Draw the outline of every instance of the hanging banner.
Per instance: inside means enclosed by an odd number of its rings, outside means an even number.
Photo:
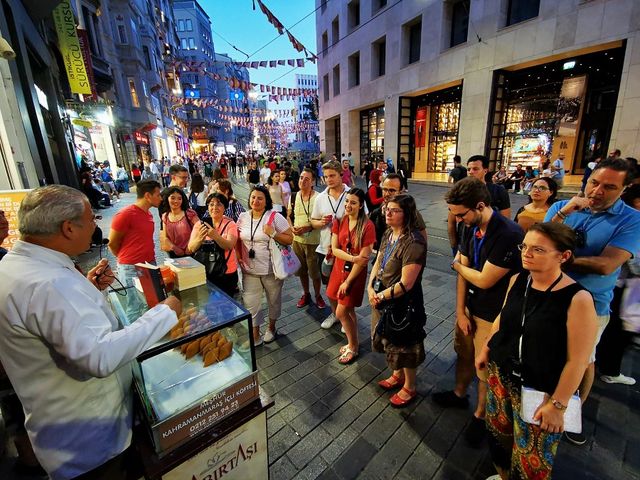
[[[62,0],[60,4],[53,10],[53,17],[56,31],[58,38],[58,46],[62,56],[65,68],[72,93],[88,95],[92,94],[91,86],[83,58],[83,55],[76,29],[74,14],[70,4],[70,0]]]
[[[22,200],[30,190],[9,190],[7,191],[0,191],[0,210],[3,210],[9,225],[8,234],[7,238],[4,240],[0,246],[10,251],[19,238],[18,223],[18,212],[20,204]]]
[[[83,60],[88,76],[90,86],[91,90],[91,96],[86,98],[95,101],[97,101],[98,96],[97,95],[96,86],[92,62],[88,35],[87,30],[82,29],[78,28],[77,31],[79,41],[82,53]]]

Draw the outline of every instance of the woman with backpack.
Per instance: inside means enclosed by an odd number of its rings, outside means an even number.
[[[167,188],[163,201],[162,209],[163,213],[161,218],[162,222],[162,227],[160,233],[160,245],[162,250],[168,253],[171,258],[178,258],[190,255],[191,251],[188,247],[189,240],[194,226],[198,220],[198,215],[190,206],[187,196],[180,187],[175,186]]]
[[[235,221],[223,215],[229,204],[227,198],[222,193],[213,193],[207,197],[206,204],[209,214],[206,218],[194,225],[188,245],[188,249],[194,253],[194,258],[199,261],[204,260],[208,280],[230,296],[236,295],[238,288],[238,275],[235,248],[238,237],[238,229]],[[208,261],[213,261],[215,265],[208,265]]]

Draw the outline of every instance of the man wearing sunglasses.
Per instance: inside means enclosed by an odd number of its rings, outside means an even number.
[[[521,269],[521,258],[517,247],[525,236],[520,226],[491,208],[491,196],[484,182],[472,176],[458,181],[445,196],[450,214],[465,225],[458,252],[450,268],[458,273],[456,296],[456,321],[454,347],[457,354],[456,371],[456,382],[454,390],[434,393],[432,397],[435,402],[444,407],[468,408],[469,403],[467,392],[475,371],[478,381],[478,402],[471,422],[465,432],[465,439],[473,447],[479,446],[486,432],[484,422],[487,387],[487,370],[475,370],[475,355],[484,345],[492,327],[493,322],[500,312],[506,293],[510,277]]]
[[[594,299],[599,327],[596,346],[609,320],[610,304],[613,297],[613,290],[622,265],[639,251],[640,243],[640,212],[626,205],[620,198],[626,186],[633,182],[633,170],[629,162],[621,158],[607,158],[596,165],[586,185],[584,197],[577,196],[569,200],[560,201],[551,206],[544,221],[562,222],[574,229],[577,236],[576,260],[568,266],[568,274],[592,294]],[[587,399],[594,380],[595,345],[590,362],[580,387],[580,395],[583,402]],[[584,435],[570,434],[566,437],[575,444],[586,443]]]

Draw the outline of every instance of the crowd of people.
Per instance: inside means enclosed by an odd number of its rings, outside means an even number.
[[[587,441],[579,431],[565,432],[565,414],[575,394],[587,401],[598,363],[605,382],[631,384],[636,381],[620,372],[622,352],[631,339],[619,317],[625,280],[639,273],[635,256],[640,236],[640,186],[633,184],[637,169],[634,161],[612,156],[594,163],[582,194],[567,200],[555,200],[560,184],[550,174],[531,179],[529,203],[512,215],[509,195],[498,177],[490,175],[488,158],[474,154],[463,168],[461,158],[456,158],[453,184],[444,197],[448,210],[447,226],[453,257],[451,269],[457,274],[455,340],[456,361],[454,390],[434,392],[431,400],[445,408],[468,408],[471,403],[467,391],[476,379],[478,396],[463,438],[476,448],[487,438],[498,479],[549,478],[561,436],[578,445]],[[156,263],[153,235],[156,222],[160,222],[160,248],[172,257],[191,256],[204,263],[208,281],[241,301],[252,316],[254,346],[277,340],[284,280],[275,275],[269,244],[289,245],[302,264],[296,274],[303,291],[296,308],[331,307],[320,326],[328,330],[339,323],[346,338],[335,361],[345,365],[358,361],[361,344],[357,311],[366,296],[371,308],[370,340],[373,351],[384,355],[390,372],[378,381],[393,407],[403,408],[417,399],[417,369],[425,360],[425,312],[421,280],[428,261],[426,224],[407,188],[405,166],[394,172],[386,161],[362,163],[366,189],[357,188],[352,154],[327,161],[290,162],[286,158],[207,155],[143,169],[139,177],[131,170],[137,200],[114,215],[107,245],[117,260],[117,277],[124,286],[133,286],[136,262]],[[0,359],[27,414],[26,427],[38,461],[53,478],[115,478],[125,466],[131,439],[131,394],[112,385],[130,380],[127,363],[170,330],[182,309],[174,296],[149,310],[132,294],[126,309],[143,321],[121,329],[100,292],[109,287],[116,277],[104,259],[83,278],[69,258],[87,250],[94,232],[96,204],[86,192],[94,186],[83,184],[82,192],[63,186],[40,187],[27,194],[19,210],[21,238],[0,263],[0,273],[9,280],[0,285]],[[60,444],[57,421],[71,422],[90,403],[89,417],[74,424],[75,433]],[[245,181],[251,188],[246,207],[233,195],[233,184]],[[60,396],[53,404],[33,386],[42,383]],[[524,169],[508,177],[519,191],[528,178]],[[530,419],[523,412],[533,392],[541,393]],[[94,180],[107,169],[99,165],[81,174]],[[86,423],[101,418],[101,431],[86,427]],[[320,172],[324,190],[315,191]]]

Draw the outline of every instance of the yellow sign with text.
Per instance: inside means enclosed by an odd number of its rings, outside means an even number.
[[[58,38],[58,45],[64,62],[68,80],[73,93],[90,95],[92,92],[89,78],[83,58],[83,54],[79,39],[77,34],[74,13],[69,0],[64,0],[53,10],[53,17],[56,31]]]
[[[30,190],[10,190],[8,191],[0,191],[0,210],[3,210],[9,225],[8,236],[0,246],[8,250],[12,249],[15,242],[19,239],[18,222],[18,212],[21,201]]]

